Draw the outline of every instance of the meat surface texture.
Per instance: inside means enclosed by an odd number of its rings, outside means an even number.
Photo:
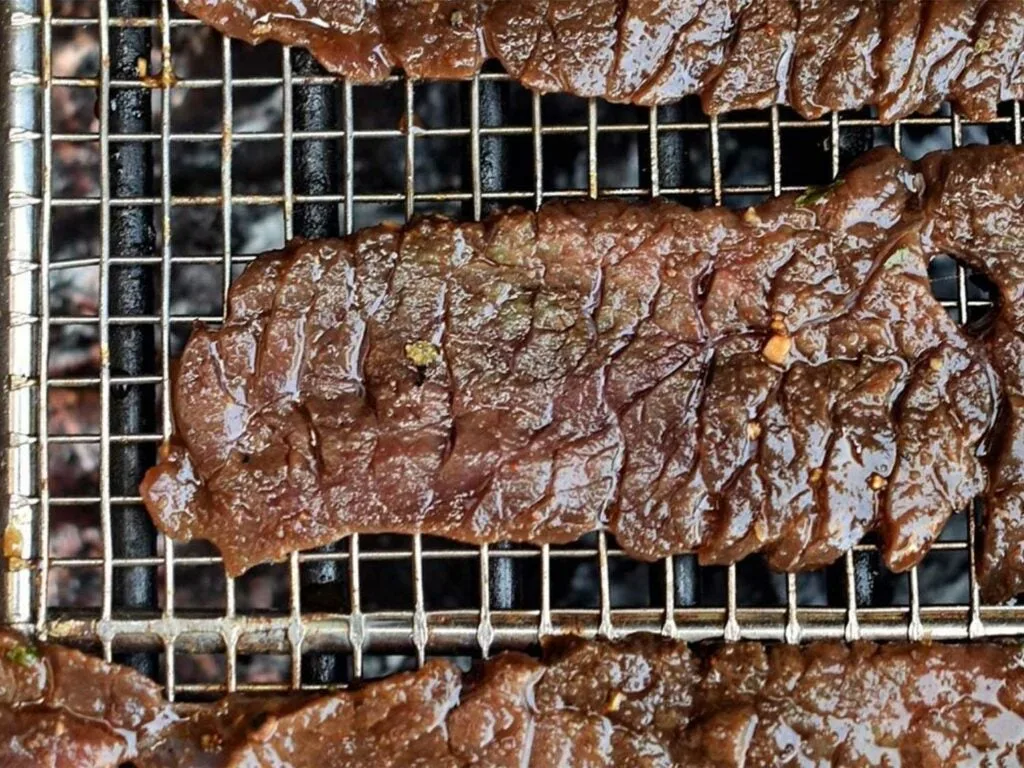
[[[942,646],[814,644],[804,648],[746,643],[723,646],[712,652],[652,636],[635,636],[615,644],[569,640],[549,649],[543,662],[518,654],[505,654],[486,662],[465,681],[449,662],[431,661],[422,670],[375,682],[355,694],[343,693],[317,699],[288,716],[270,718],[225,760],[229,767],[357,768],[383,766],[487,766],[491,768],[604,766],[714,768],[749,766],[970,765],[1017,766],[1024,764],[1024,656],[1018,646]]]
[[[181,7],[224,33],[254,43],[269,40],[307,47],[328,69],[362,83],[382,81],[398,66],[413,78],[466,79],[478,72],[486,59],[497,58],[511,76],[531,88],[650,106],[699,93],[709,114],[788,103],[808,119],[830,111],[877,105],[882,121],[892,121],[918,111],[932,112],[947,99],[969,119],[992,120],[1000,101],[1024,97],[1024,76],[1020,54],[1024,39],[1024,6],[1013,0],[477,0],[177,0]]]
[[[819,643],[802,647],[741,643],[704,648],[641,633],[615,643],[564,637],[549,640],[541,660],[517,653],[503,653],[465,674],[449,661],[429,660],[421,669],[370,682],[358,688],[315,696],[244,697],[234,694],[215,704],[194,705],[188,717],[175,717],[160,699],[158,687],[136,673],[56,646],[34,646],[8,632],[0,643],[6,651],[0,666],[0,756],[3,766],[178,768],[368,768],[458,766],[557,768],[587,766],[834,766],[893,765],[916,766],[1024,766],[1024,652],[1018,644],[894,645]]]
[[[208,538],[220,548],[229,574],[358,532],[430,533],[468,542],[568,542],[597,529],[609,530],[628,553],[645,560],[695,550],[703,563],[730,563],[759,550],[779,569],[813,569],[833,561],[871,531],[879,532],[887,565],[899,571],[918,563],[947,520],[986,488],[985,448],[1001,388],[983,346],[962,333],[931,293],[925,265],[937,243],[922,206],[940,194],[976,195],[969,172],[952,185],[939,169],[942,163],[1021,162],[1019,151],[983,148],[933,156],[919,168],[890,150],[872,151],[830,188],[778,198],[741,213],[719,208],[696,212],[665,201],[640,206],[611,201],[547,205],[536,212],[510,211],[476,224],[426,217],[401,228],[380,225],[340,240],[300,243],[257,259],[232,286],[227,321],[217,330],[199,326],[185,348],[174,381],[175,436],[143,483],[142,495],[159,528],[174,539]]]
[[[978,577],[987,598],[1000,601],[1024,591],[1024,183],[1024,154],[1010,147],[994,146],[984,150],[927,156],[920,165],[929,191],[926,201],[923,236],[930,249],[951,254],[984,272],[996,286],[998,308],[986,337],[989,356],[1002,381],[1000,428],[995,436],[991,477],[985,497],[986,525]]]
[[[174,720],[175,716],[164,701],[159,686],[130,669],[109,664],[74,650],[52,645],[39,647],[11,631],[0,631],[0,764],[5,768],[117,768],[137,755],[139,744]]]

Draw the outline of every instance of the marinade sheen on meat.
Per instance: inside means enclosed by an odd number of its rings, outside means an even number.
[[[109,664],[80,652],[54,645],[37,646],[14,632],[0,630],[0,764],[5,768],[119,768],[138,755],[140,744],[176,719],[155,683],[129,669]]]
[[[618,642],[596,642],[566,637],[549,640],[542,661],[515,652],[498,655],[465,675],[451,662],[430,659],[421,669],[332,694],[250,698],[234,695],[179,718],[161,698],[159,687],[137,673],[59,646],[33,644],[10,631],[0,634],[0,761],[5,768],[180,768],[386,768],[483,766],[487,768],[611,766],[682,766],[696,768],[783,765],[820,766],[884,765],[1011,766],[1024,764],[1024,651],[1017,645],[894,645],[818,643],[803,647],[747,643],[702,648],[640,633]]]
[[[651,106],[699,93],[709,114],[788,103],[804,117],[816,118],[828,111],[876,105],[882,121],[892,121],[918,111],[932,112],[946,99],[970,119],[992,120],[999,101],[1024,97],[1024,80],[1018,54],[1024,44],[1024,6],[1013,0],[426,0],[178,0],[180,7],[229,35],[254,43],[269,39],[307,47],[328,69],[361,82],[380,82],[398,65],[414,78],[465,79],[478,72],[486,58],[497,58],[512,77],[541,92],[563,92]]]
[[[931,293],[925,265],[936,247],[921,202],[974,192],[970,173],[955,190],[940,171],[926,176],[890,149],[871,152],[829,189],[775,199],[741,213],[719,208],[696,212],[672,203],[581,202],[499,214],[479,224],[425,217],[402,228],[380,225],[339,240],[304,243],[258,258],[233,285],[223,328],[197,327],[183,352],[172,389],[176,434],[143,482],[142,495],[159,528],[175,539],[206,538],[219,546],[229,574],[358,532],[424,532],[470,542],[569,542],[593,530],[608,529],[632,556],[648,559],[695,550],[704,563],[728,563],[762,550],[775,568],[808,569],[831,562],[872,530],[879,531],[886,563],[898,571],[918,563],[949,517],[985,489],[987,473],[980,456],[995,415],[999,385],[982,346],[962,334]],[[946,163],[1002,161],[1020,163],[1019,150],[983,149],[954,151]],[[941,168],[942,155],[930,157],[921,168]]]
[[[1001,600],[1024,592],[1024,181],[1024,153],[1010,147],[996,146],[967,152],[937,154],[925,157],[920,166],[929,189],[923,235],[929,249],[949,253],[985,272],[998,289],[998,311],[986,339],[990,357],[1002,380],[1000,424],[993,453],[994,465],[985,498],[986,527],[978,577],[988,599]]]
[[[318,699],[289,715],[271,718],[226,760],[231,768],[289,765],[298,768],[377,766],[488,766],[492,768],[608,766],[709,768],[787,765],[816,766],[891,765],[1020,765],[1024,758],[1024,657],[1019,647],[814,644],[804,648],[746,643],[720,647],[709,655],[651,635],[614,643],[572,641],[551,649],[543,663],[519,654],[505,654],[485,663],[472,680],[462,682],[454,664],[432,660],[422,670],[373,683],[361,692]]]

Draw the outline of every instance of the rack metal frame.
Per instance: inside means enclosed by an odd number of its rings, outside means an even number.
[[[832,174],[840,172],[842,135],[883,131],[898,149],[907,126],[948,126],[952,146],[962,143],[967,123],[955,116],[917,117],[884,129],[874,119],[833,114],[818,121],[789,120],[778,108],[735,120],[692,119],[674,108],[648,109],[646,121],[601,123],[596,101],[587,103],[583,124],[552,124],[542,120],[542,96],[533,95],[531,125],[505,123],[502,100],[507,76],[488,72],[465,84],[469,124],[427,128],[416,126],[415,93],[432,86],[395,77],[381,88],[400,89],[405,104],[404,128],[355,129],[352,84],[326,74],[303,52],[264,46],[258,55],[281,55],[281,77],[234,78],[230,42],[224,39],[221,77],[181,80],[175,75],[170,30],[199,24],[173,15],[168,0],[104,0],[91,18],[56,17],[52,0],[9,0],[0,11],[5,112],[4,179],[6,197],[2,287],[8,303],[0,333],[0,360],[3,364],[3,622],[56,641],[98,646],[106,657],[131,652],[130,662],[161,677],[170,696],[275,687],[238,681],[238,655],[258,653],[288,654],[291,679],[276,687],[315,688],[334,684],[339,659],[351,659],[353,676],[361,677],[365,653],[402,653],[421,660],[433,653],[488,653],[533,645],[544,635],[565,630],[609,637],[643,629],[689,640],[932,639],[964,640],[990,636],[1024,637],[1024,607],[983,604],[974,579],[975,515],[968,515],[967,540],[939,542],[935,551],[968,551],[970,599],[955,605],[923,605],[916,570],[910,571],[908,605],[866,605],[855,574],[855,558],[874,549],[863,543],[829,571],[835,597],[827,607],[800,605],[797,575],[787,575],[786,603],[773,608],[742,606],[736,567],[728,568],[725,604],[701,605],[696,586],[701,570],[691,557],[670,558],[652,567],[654,606],[613,606],[608,563],[624,555],[601,533],[592,546],[440,548],[415,535],[402,550],[364,548],[358,535],[324,550],[293,554],[288,561],[289,601],[272,615],[236,611],[236,583],[226,578],[226,610],[218,615],[175,608],[175,585],[189,567],[218,565],[219,557],[178,556],[172,542],[159,543],[138,497],[137,482],[173,426],[166,392],[170,373],[169,341],[172,326],[222,318],[172,315],[170,297],[172,265],[194,263],[221,265],[226,291],[234,266],[253,257],[231,252],[232,207],[245,204],[279,206],[287,235],[323,236],[352,231],[356,204],[402,204],[407,216],[435,204],[458,203],[466,216],[481,217],[492,205],[534,205],[558,197],[703,195],[718,205],[738,195],[775,195],[801,187],[783,184],[782,136],[811,128],[828,131]],[[102,533],[102,557],[63,559],[50,556],[49,510],[54,504],[98,507]],[[424,600],[424,563],[470,559],[478,563],[480,603],[470,609],[430,611]],[[414,159],[430,136],[468,140],[466,189],[426,193],[417,190]],[[99,445],[99,495],[58,498],[47,489],[50,448],[75,442]],[[404,141],[405,191],[382,193],[357,189],[352,165],[358,141],[385,138]],[[247,141],[283,142],[282,194],[235,194],[232,189],[233,148]],[[61,325],[97,325],[101,351],[98,377],[59,378],[48,373],[50,332]],[[723,176],[723,132],[769,131],[772,151],[771,177],[767,184],[731,186]],[[172,195],[172,146],[202,142],[218,142],[222,159],[220,195]],[[54,143],[98,142],[100,193],[95,199],[59,197],[53,189]],[[101,232],[99,254],[74,261],[51,262],[54,212],[67,207],[97,208]],[[47,407],[51,391],[75,387],[99,388],[102,424],[97,435],[51,435]],[[171,225],[175,211],[188,206],[221,207],[224,252],[212,255],[177,255]],[[607,189],[600,184],[599,137],[610,132],[634,133],[642,143],[645,184]],[[364,611],[362,567],[382,560],[405,564],[412,572],[412,603],[402,610]],[[58,77],[52,70],[53,31],[68,26],[92,27],[97,34],[101,66],[96,77]],[[232,93],[244,87],[280,87],[283,101],[283,130],[241,134],[233,129]],[[179,89],[220,89],[223,99],[222,132],[182,134],[171,129],[171,96]],[[50,277],[68,267],[99,269],[99,306],[95,316],[62,315],[50,310]],[[551,596],[552,563],[558,559],[597,560],[597,608],[554,608]],[[545,186],[543,144],[551,136],[569,134],[586,138],[586,185],[558,191]],[[100,604],[95,611],[66,611],[47,602],[47,581],[55,568],[93,568],[102,571]],[[67,134],[53,132],[54,88],[91,88],[98,94],[99,131]],[[220,684],[176,683],[174,658],[191,653],[225,653],[227,674]],[[508,138],[517,135],[531,138],[534,188],[507,190]],[[710,143],[709,185],[681,171],[680,143],[699,136]],[[523,608],[516,596],[523,567],[539,568],[539,608]],[[1023,135],[1020,103],[994,124],[1019,144]],[[962,267],[954,309],[962,323],[972,308]],[[325,587],[344,594],[344,612],[317,604]],[[152,74],[135,72],[138,58],[149,58],[154,46],[162,67]],[[146,373],[145,357],[158,359],[158,373]],[[161,107],[148,108],[154,92]]]

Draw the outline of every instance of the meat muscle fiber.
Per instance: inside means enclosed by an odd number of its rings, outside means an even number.
[[[540,92],[561,92],[651,106],[699,93],[709,114],[787,103],[808,119],[831,111],[877,105],[882,121],[893,121],[917,111],[931,112],[948,99],[967,117],[980,120],[994,119],[999,101],[1024,97],[1024,78],[1019,53],[1024,42],[1024,7],[1016,0],[438,0],[178,0],[180,7],[229,35],[254,43],[270,40],[307,47],[327,68],[361,83],[382,81],[398,65],[414,78],[467,79],[479,71],[486,58],[497,58],[512,77]]]
[[[917,563],[951,516],[987,487],[983,454],[1001,390],[984,346],[963,334],[932,295],[925,266],[939,244],[932,215],[948,199],[998,193],[973,184],[988,163],[1021,164],[1020,150],[979,148],[931,156],[916,166],[889,149],[870,152],[829,189],[778,198],[741,213],[719,208],[696,212],[672,203],[580,202],[498,214],[479,224],[424,217],[401,228],[381,225],[338,240],[300,243],[257,259],[231,288],[227,320],[219,330],[198,326],[183,353],[172,389],[176,434],[143,482],[142,495],[159,528],[174,539],[212,539],[231,573],[357,532],[433,533],[467,542],[569,542],[594,529],[609,530],[628,553],[646,559],[695,550],[703,563],[729,563],[760,550],[777,569],[810,569],[832,562],[870,531],[878,531],[886,563],[898,571]],[[968,169],[947,178],[942,167]],[[970,251],[968,231],[957,244]]]

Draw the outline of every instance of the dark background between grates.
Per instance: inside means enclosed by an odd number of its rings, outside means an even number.
[[[124,659],[165,683],[170,697],[191,698],[235,690],[317,687],[394,670],[439,653],[465,658],[535,645],[541,635],[561,630],[610,635],[647,628],[687,639],[952,638],[1024,634],[1022,608],[982,604],[973,583],[974,518],[959,514],[921,567],[898,577],[883,571],[871,541],[821,573],[773,575],[756,556],[732,568],[699,567],[688,555],[649,565],[631,561],[603,534],[563,547],[467,547],[427,537],[361,536],[226,580],[215,550],[202,544],[170,545],[156,535],[138,499],[138,483],[172,425],[164,391],[173,358],[196,320],[219,322],[228,284],[250,258],[295,236],[322,237],[427,211],[479,218],[493,208],[567,197],[664,195],[692,205],[744,205],[830,179],[870,146],[892,143],[909,156],[964,143],[1021,141],[1020,104],[1007,104],[998,122],[975,126],[944,112],[883,128],[867,110],[806,123],[784,108],[707,120],[695,99],[653,110],[527,92],[493,68],[471,83],[411,83],[397,76],[385,85],[359,88],[329,76],[303,51],[230,43],[160,0],[14,0],[4,35],[27,43],[10,77],[10,96],[33,107],[15,116],[6,151],[34,169],[31,179],[11,186],[11,243],[12,274],[8,372],[19,383],[8,407],[10,521],[22,537],[5,565],[5,622]],[[986,284],[947,259],[933,264],[934,291],[959,322],[979,322],[991,304]]]

